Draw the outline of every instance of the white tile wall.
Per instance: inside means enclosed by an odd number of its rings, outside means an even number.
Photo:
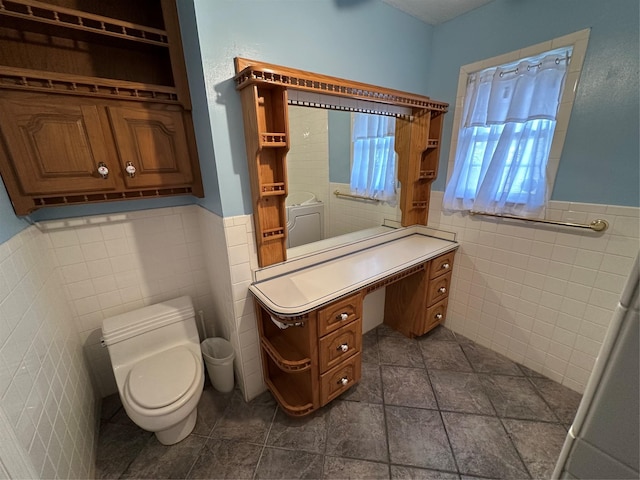
[[[328,110],[308,107],[290,106],[289,111],[289,123],[290,149],[287,156],[287,168],[289,193],[298,192],[310,192],[315,194],[317,199],[323,202],[327,205],[330,198],[329,183],[328,147]],[[328,222],[329,210],[325,208],[325,222]]]
[[[329,209],[332,213],[329,221],[325,226],[328,238],[382,225],[385,219],[397,221],[401,221],[401,210],[396,206],[391,206],[386,203],[365,201],[340,197],[332,195],[329,201]],[[332,192],[336,190],[348,193],[350,189],[349,184],[335,183],[331,183],[330,186]]]
[[[93,462],[95,426],[94,402],[81,352],[85,346],[102,395],[115,391],[106,351],[98,346],[101,320],[106,316],[184,294],[193,296],[197,308],[204,311],[208,336],[221,336],[230,340],[236,350],[235,371],[247,401],[265,390],[253,301],[248,289],[257,260],[251,215],[222,218],[197,206],[191,206],[133,212],[103,217],[90,217],[47,223],[48,234],[31,227],[0,246],[0,391],[3,407],[37,470],[44,476],[87,476]],[[576,221],[603,217],[612,225],[605,234],[494,219],[441,214],[441,192],[433,192],[429,225],[457,232],[461,246],[457,256],[447,326],[580,392],[584,387],[624,281],[639,246],[639,209],[633,208],[553,202],[548,217]],[[352,212],[353,218],[364,216],[361,210]]]
[[[252,216],[241,216],[222,218],[202,208],[201,215],[203,238],[213,239],[220,248],[205,248],[205,259],[210,273],[212,293],[216,312],[216,321],[215,329],[216,335],[230,340],[236,353],[234,364],[237,381],[247,400],[255,397],[266,389],[263,380],[258,334],[253,299],[248,289],[252,279],[252,271],[258,267]]]
[[[199,206],[178,207],[145,210],[102,216],[94,216],[46,222],[40,226],[47,231],[53,245],[53,253],[59,265],[61,277],[76,329],[80,333],[101,397],[117,391],[107,350],[100,345],[101,325],[104,318],[183,295],[191,295],[196,311],[203,311],[206,320],[214,316],[209,276],[205,265]]]
[[[610,228],[603,233],[566,227],[557,227],[462,214],[444,215],[441,210],[443,192],[432,192],[428,225],[457,233],[460,246],[456,257],[446,326],[468,337],[582,393],[594,363],[620,293],[640,245],[639,208],[560,202],[551,202],[546,218],[587,223],[599,217],[609,222]]]
[[[0,246],[0,390],[1,406],[9,420],[21,447],[27,452],[35,472],[42,478],[90,478],[93,470],[97,426],[96,403],[89,373],[84,361],[80,338],[73,325],[71,312],[67,304],[56,264],[57,257],[66,265],[73,266],[72,258],[79,252],[68,247],[72,246],[67,236],[57,238],[60,254],[56,255],[49,237],[34,227],[29,227]],[[78,275],[84,275],[84,271],[78,270]]]

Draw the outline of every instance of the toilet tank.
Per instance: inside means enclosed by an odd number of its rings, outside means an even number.
[[[199,355],[200,343],[196,325],[194,308],[190,296],[185,296],[145,307],[104,319],[102,325],[103,343],[108,349],[112,364],[114,369],[121,365],[127,365],[138,360],[177,345],[186,345]]]

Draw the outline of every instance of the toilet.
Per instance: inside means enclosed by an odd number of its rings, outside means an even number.
[[[189,295],[178,298],[104,319],[102,326],[103,342],[108,349],[120,397],[125,410],[131,420],[144,430],[154,432],[158,440],[165,445],[175,444],[190,434],[196,424],[197,406],[204,387],[204,370],[193,304]]]

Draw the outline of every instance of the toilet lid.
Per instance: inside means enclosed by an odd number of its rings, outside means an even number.
[[[142,407],[151,409],[164,407],[176,401],[186,393],[196,379],[197,367],[196,360],[191,351],[184,347],[177,347],[170,350],[158,353],[139,362],[130,372],[128,381],[129,391],[132,399]]]

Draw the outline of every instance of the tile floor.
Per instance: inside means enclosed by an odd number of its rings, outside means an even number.
[[[383,325],[363,336],[361,382],[328,405],[308,417],[291,419],[280,411],[268,392],[247,404],[238,391],[222,395],[207,385],[201,399],[195,430],[184,441],[169,447],[161,445],[152,434],[139,429],[127,418],[116,395],[104,399],[95,473],[100,478],[207,478],[259,479],[263,478],[396,479],[549,478],[580,400],[580,395],[442,327],[418,339],[410,340]]]

